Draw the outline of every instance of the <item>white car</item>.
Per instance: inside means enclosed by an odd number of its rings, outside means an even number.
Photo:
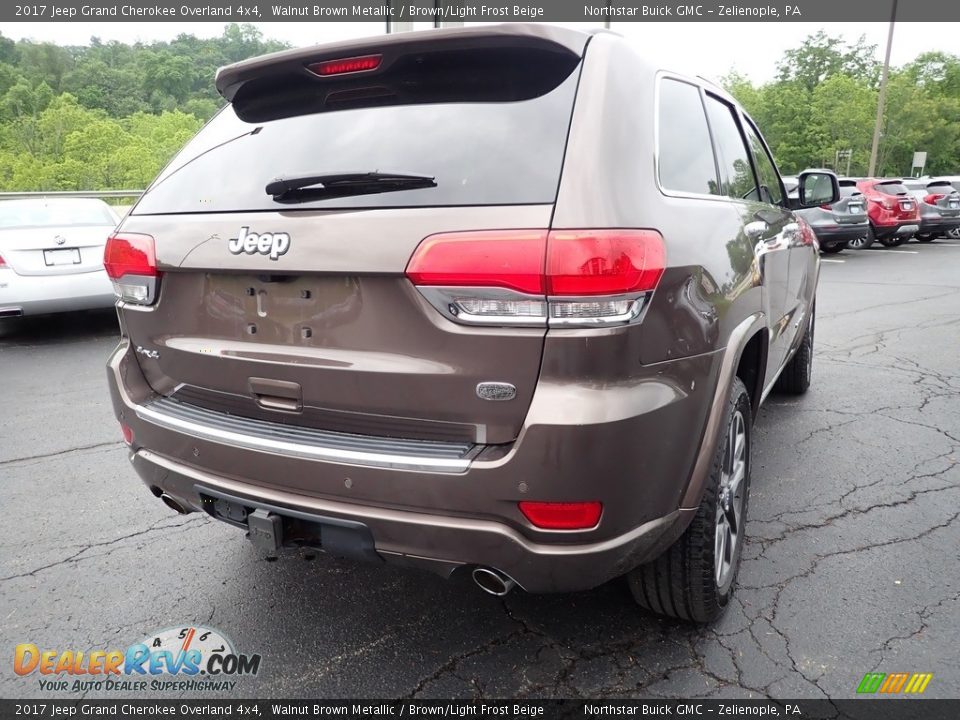
[[[94,199],[43,198],[39,199],[9,200],[0,202],[0,318],[15,317],[111,307],[115,301],[114,291],[103,265],[104,244],[120,219],[105,202]]]

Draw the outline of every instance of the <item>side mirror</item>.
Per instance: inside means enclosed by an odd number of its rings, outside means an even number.
[[[840,199],[839,181],[836,174],[828,170],[806,170],[798,175],[798,196],[794,203],[794,209],[810,208],[826,204],[832,204]]]

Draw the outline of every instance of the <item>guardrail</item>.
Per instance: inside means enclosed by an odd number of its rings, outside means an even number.
[[[112,198],[139,197],[145,191],[141,190],[108,190],[106,191],[40,191],[18,192],[0,192],[0,200],[7,199],[55,198],[95,198],[99,199]]]

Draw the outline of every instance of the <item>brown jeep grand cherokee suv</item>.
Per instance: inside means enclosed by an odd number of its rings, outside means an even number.
[[[340,556],[425,568],[443,575],[465,569],[487,591],[500,596],[517,584],[530,592],[585,590],[625,573],[641,606],[697,622],[714,618],[729,600],[741,552],[749,489],[751,428],[758,406],[774,384],[797,393],[809,386],[818,262],[814,234],[789,208],[780,177],[757,128],[729,96],[709,84],[663,71],[614,33],[587,34],[549,26],[511,25],[385,36],[284,52],[232,65],[218,72],[217,88],[230,103],[166,167],[108,242],[104,262],[116,286],[123,337],[108,366],[111,392],[133,465],[151,491],[177,512],[200,511],[241,528],[265,551],[306,544]],[[799,206],[835,201],[837,184],[802,173]],[[834,197],[808,197],[808,189],[826,185]]]

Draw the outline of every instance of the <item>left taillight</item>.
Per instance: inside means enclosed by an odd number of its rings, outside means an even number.
[[[927,204],[932,205],[936,205],[938,201],[939,201],[946,197],[946,194],[942,193],[932,193],[925,196],[924,201]]]
[[[458,323],[480,325],[549,326],[605,326],[629,323],[638,319],[643,306],[657,285],[666,265],[663,237],[657,231],[642,229],[602,229],[594,230],[516,230],[449,233],[429,236],[417,247],[405,272],[423,296],[442,313]]]
[[[4,269],[8,269],[9,267],[4,259],[2,255],[0,255],[0,270]]]
[[[114,286],[115,293],[121,301],[144,305],[152,304],[156,297],[157,284],[160,274],[157,269],[155,243],[154,239],[151,235],[130,233],[118,233],[109,237],[106,243],[104,253],[104,267]]]

